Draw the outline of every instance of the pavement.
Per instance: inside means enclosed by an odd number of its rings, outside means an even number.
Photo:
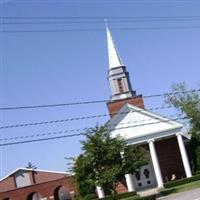
[[[170,195],[169,195],[165,197],[161,197],[156,199],[159,200],[200,200],[200,188],[196,188],[198,189],[195,189],[183,192]]]
[[[142,197],[149,196],[149,195],[158,194],[159,193],[159,189],[157,188],[150,188],[152,189],[148,189],[141,191],[139,191],[136,193]]]

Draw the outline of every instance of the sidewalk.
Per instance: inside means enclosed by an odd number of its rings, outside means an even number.
[[[158,188],[150,188],[152,189],[148,189],[141,191],[139,191],[136,193],[142,197],[148,196],[160,193],[158,192]]]
[[[157,198],[157,200],[200,200],[200,188],[196,188],[198,189],[195,189],[183,192],[177,193],[162,197]]]

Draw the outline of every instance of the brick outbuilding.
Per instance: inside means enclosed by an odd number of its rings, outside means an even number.
[[[75,180],[74,176],[66,174],[65,172],[57,172],[49,171],[34,169],[19,168],[0,180],[0,199],[3,200],[39,200],[37,199],[44,200],[59,200],[64,199],[68,200],[73,199],[77,192]]]

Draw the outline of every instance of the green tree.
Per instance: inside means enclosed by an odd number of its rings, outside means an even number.
[[[110,190],[114,195],[117,184],[119,180],[124,177],[125,173],[133,173],[140,167],[148,162],[148,158],[146,150],[144,148],[137,146],[126,146],[125,142],[123,138],[117,137],[111,137],[109,133],[104,126],[101,127],[97,126],[94,128],[87,130],[86,139],[80,143],[82,143],[82,148],[83,152],[76,160],[73,169],[75,173],[76,179],[78,183],[78,188],[81,195],[85,195],[89,191],[94,190],[95,186],[101,186]],[[124,152],[122,157],[122,152]]]
[[[197,91],[188,91],[187,87],[186,87],[185,83],[179,83],[177,84],[173,84],[172,87],[172,91],[173,95],[166,95],[166,103],[170,105],[175,107],[178,111],[184,115],[189,119],[189,134],[191,134],[191,148],[193,156],[194,170],[200,170],[200,147],[199,149],[200,143],[200,97]]]

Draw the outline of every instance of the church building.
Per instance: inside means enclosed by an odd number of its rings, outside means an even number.
[[[110,31],[108,27],[106,27],[107,36],[108,54],[109,61],[108,78],[110,84],[111,94],[110,100],[107,103],[108,110],[111,117],[109,125],[111,131],[110,134],[114,137],[118,135],[123,137],[128,145],[142,145],[147,147],[151,158],[149,163],[139,169],[138,175],[128,174],[125,175],[126,184],[120,184],[119,192],[127,192],[142,190],[149,188],[162,188],[164,183],[175,178],[178,179],[185,177],[191,177],[192,175],[187,153],[185,145],[185,141],[188,140],[182,132],[183,125],[178,122],[146,110],[145,107],[142,95],[137,95],[135,91],[132,88],[128,72],[120,57],[114,42]],[[103,188],[97,187],[97,191],[100,199],[104,196]]]

